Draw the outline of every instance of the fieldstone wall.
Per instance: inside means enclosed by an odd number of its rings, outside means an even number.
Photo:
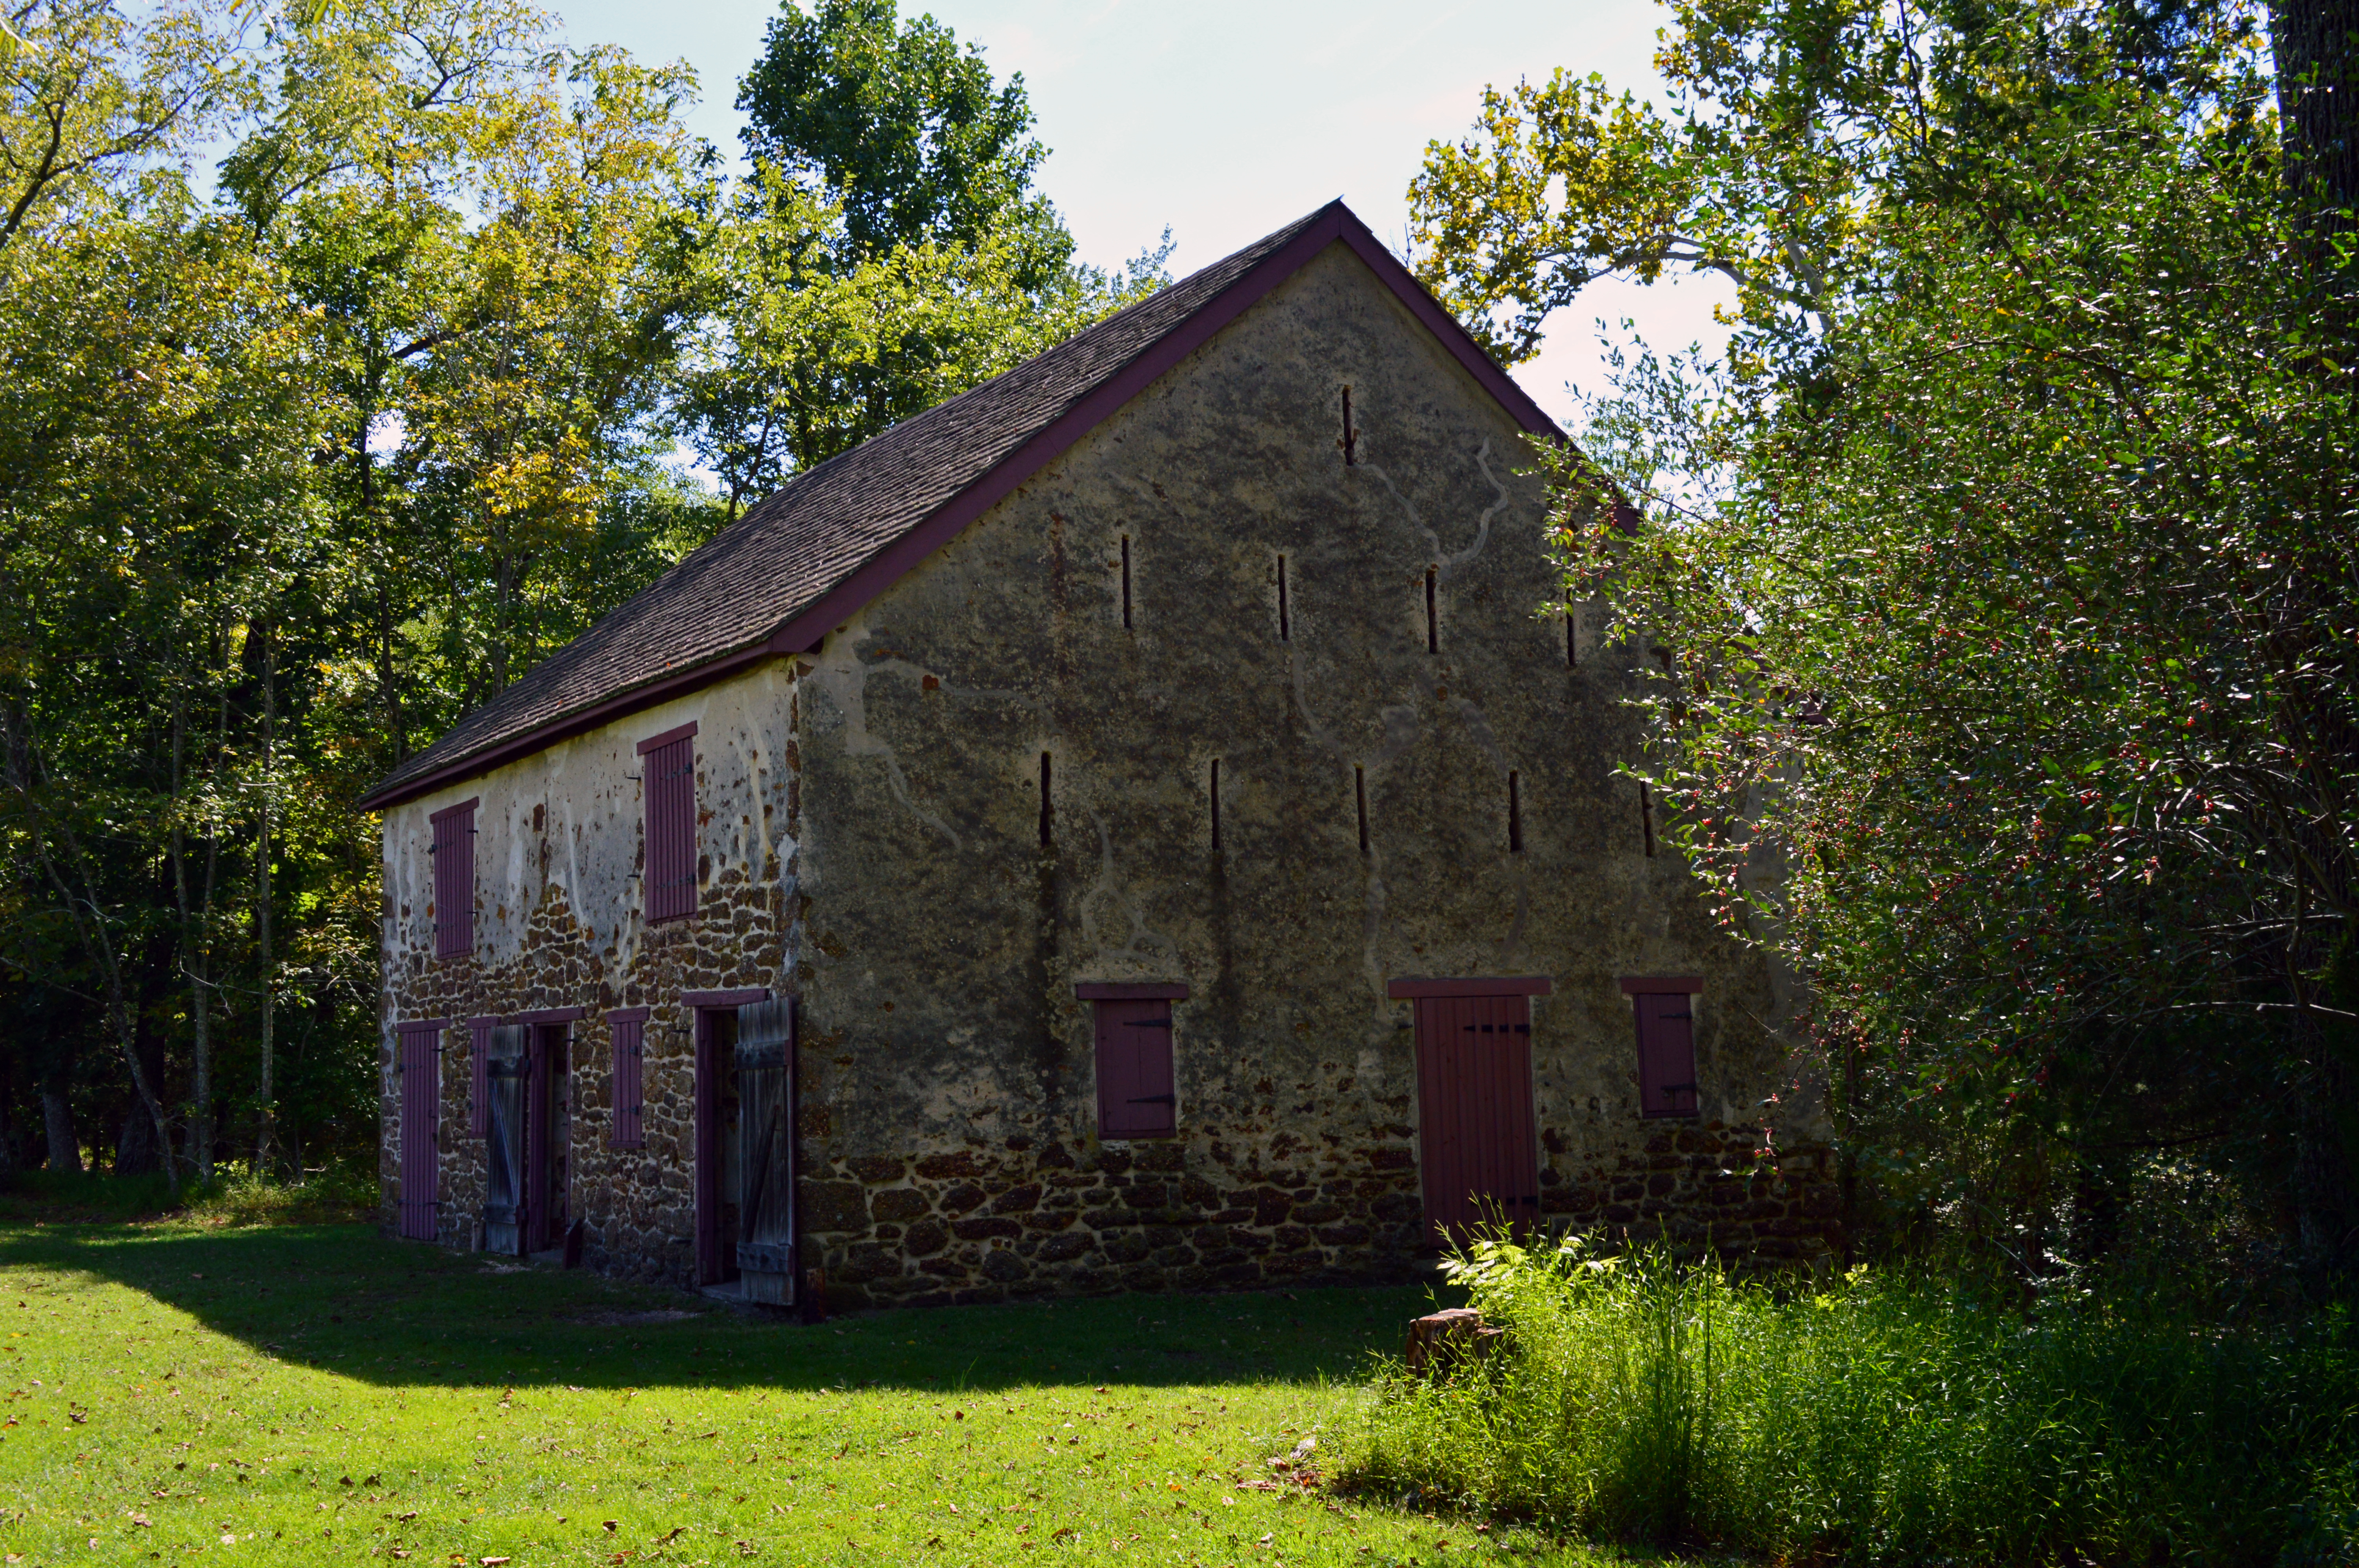
[[[679,1000],[690,992],[754,989],[790,995],[800,908],[795,895],[795,673],[786,663],[581,737],[484,778],[400,807],[386,820],[385,1073],[380,1162],[386,1233],[397,1234],[401,1140],[394,1025],[410,1020],[445,1019],[440,1093],[438,1241],[473,1248],[486,1183],[484,1140],[472,1132],[473,1018],[508,1022],[572,1009],[564,1096],[563,1219],[586,1218],[584,1264],[615,1275],[688,1285],[693,1280],[693,1014]],[[637,874],[645,863],[637,739],[696,720],[700,903],[693,917],[649,925],[643,920]],[[433,957],[429,816],[447,804],[476,796],[477,946],[467,956]],[[643,1033],[643,1147],[614,1147],[613,1011],[648,1008]]]
[[[839,1301],[980,1300],[1002,1294],[1405,1277],[1425,1266],[1413,1006],[1387,996],[1391,978],[1546,975],[1529,1036],[1546,1214],[1598,1227],[1673,1221],[1765,1252],[1824,1249],[1832,1233],[1797,1176],[1752,1178],[1760,1106],[1782,1096],[1781,1139],[1808,1141],[1815,1121],[1780,1047],[1798,988],[1714,927],[1682,862],[1653,849],[1637,785],[1616,770],[1643,742],[1626,699],[1653,654],[1642,642],[1606,642],[1593,611],[1538,613],[1561,589],[1546,550],[1546,502],[1522,433],[1355,258],[1339,246],[1311,263],[834,633],[802,663],[802,1078],[807,1260],[823,1264]],[[1166,1143],[1098,1141],[1091,1011],[1077,982],[1187,984],[1172,1012],[1179,1136]],[[1622,977],[1696,977],[1697,1123],[1648,1122],[1638,1116],[1636,1024]],[[1340,390],[1351,387],[1355,460],[1343,460]],[[1220,841],[1209,799],[1220,763]]]
[[[1843,1204],[1831,1152],[1821,1145],[1783,1152],[1765,1144],[1760,1128],[1658,1122],[1642,1143],[1606,1159],[1578,1162],[1564,1157],[1565,1139],[1554,1129],[1542,1130],[1549,1165],[1542,1171],[1542,1213],[1550,1224],[1641,1244],[1659,1239],[1681,1249],[1711,1249],[1727,1258],[1771,1263],[1802,1262],[1840,1251],[1843,1244]]]
[[[1413,1253],[1421,1216],[1413,1171],[1395,1149],[1359,1158],[1310,1156],[1288,1167],[1223,1159],[1210,1138],[1069,1147],[1016,1138],[1001,1149],[853,1157],[810,1176],[803,1189],[807,1221],[830,1259],[829,1296],[834,1305],[920,1305],[1001,1299],[1007,1294],[1226,1289],[1390,1277],[1381,1260]]]

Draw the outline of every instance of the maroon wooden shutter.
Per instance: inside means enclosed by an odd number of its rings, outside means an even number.
[[[402,1080],[401,1104],[399,1232],[405,1238],[435,1239],[439,1171],[437,1124],[439,1110],[440,1024],[397,1025],[397,1037]]]
[[[643,1044],[647,1009],[636,1009],[609,1013],[613,1056],[613,1144],[621,1149],[644,1147],[644,1086]]]
[[[497,1018],[486,1016],[469,1020],[471,1068],[470,1134],[473,1136],[488,1136],[489,1092],[487,1067],[492,1031],[497,1024]]]
[[[645,806],[645,859],[646,917],[650,923],[693,915],[698,901],[694,724],[639,742]]]
[[[474,814],[479,797],[431,815],[435,948],[437,957],[448,958],[470,954],[473,945],[474,850]]]
[[[1642,992],[1634,995],[1638,1036],[1642,1115],[1648,1118],[1694,1117],[1699,1109],[1694,1053],[1691,997],[1683,993]]]
[[[1109,1139],[1170,1137],[1176,1130],[1171,1003],[1167,1000],[1096,1001],[1095,1050],[1100,1137]]]
[[[1420,1178],[1431,1238],[1461,1241],[1471,1227],[1506,1220],[1520,1227],[1538,1219],[1538,1167],[1531,1078],[1529,1003],[1525,995],[1447,995],[1418,999],[1416,1019],[1420,1135]]]

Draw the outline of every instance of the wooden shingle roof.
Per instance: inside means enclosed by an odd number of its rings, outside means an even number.
[[[1527,429],[1555,434],[1555,426],[1338,200],[1114,315],[1029,361],[800,474],[392,773],[359,804],[381,811],[529,754],[554,742],[781,654],[803,651],[1326,246],[1343,242],[1369,265]]]

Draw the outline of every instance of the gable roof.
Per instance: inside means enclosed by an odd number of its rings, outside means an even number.
[[[383,811],[781,654],[803,652],[1320,253],[1336,242],[1351,247],[1524,429],[1560,437],[1558,427],[1339,200],[1107,319],[1008,372],[803,472],[393,772],[358,803]]]

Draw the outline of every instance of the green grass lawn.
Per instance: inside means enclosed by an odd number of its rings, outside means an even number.
[[[1056,1561],[1231,1564],[1596,1561],[1595,1554],[1516,1528],[1296,1485],[1270,1465],[1354,1398],[1371,1348],[1395,1349],[1427,1294],[1412,1288],[1115,1299],[870,1314],[815,1326],[753,1319],[695,1298],[377,1238],[361,1226],[221,1227],[157,1225],[0,1226],[0,1544],[8,1564],[206,1561],[302,1564],[404,1558],[418,1563],[1004,1563]]]

